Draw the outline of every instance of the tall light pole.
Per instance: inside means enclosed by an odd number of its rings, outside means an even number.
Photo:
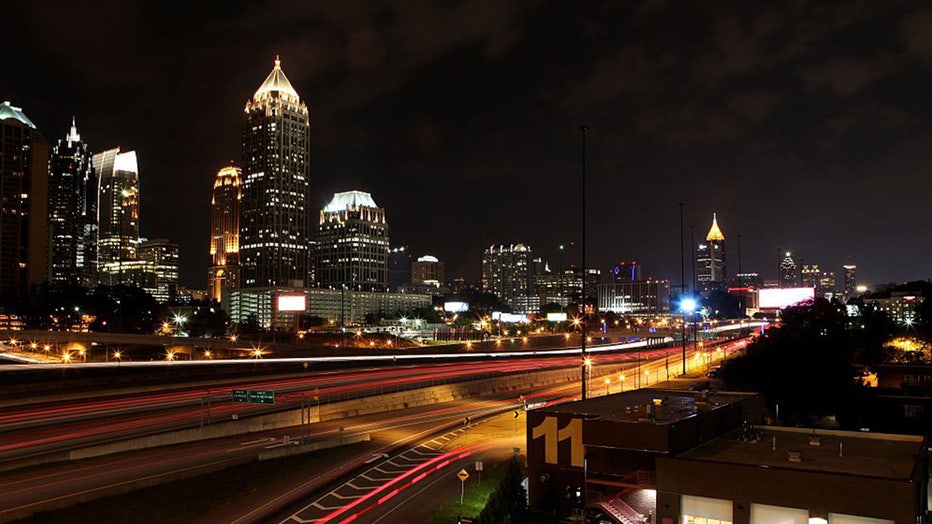
[[[590,130],[587,126],[583,125],[578,128],[582,138],[582,189],[581,193],[582,209],[582,237],[581,241],[582,261],[582,315],[581,352],[583,364],[581,384],[581,397],[584,401],[587,397],[587,379],[585,366],[588,359],[586,348],[586,340],[587,334],[586,327],[586,139],[587,135]]]
[[[680,241],[681,263],[681,294],[680,298],[682,302],[685,291],[685,259],[683,242],[684,244],[684,219],[683,210],[686,203],[678,203],[680,218]],[[686,338],[685,315],[684,313],[681,331],[682,337],[682,374],[686,375]],[[667,363],[669,359],[669,356],[667,356]]]

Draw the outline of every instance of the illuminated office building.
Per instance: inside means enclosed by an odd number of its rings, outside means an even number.
[[[416,260],[411,262],[411,284],[428,284],[439,287],[444,281],[444,264],[434,256],[430,255],[426,255],[417,258]]]
[[[318,287],[373,292],[388,292],[388,276],[389,238],[385,210],[377,206],[370,194],[360,191],[349,191],[335,194],[330,202],[321,210],[315,256],[315,271]]]
[[[31,284],[38,284],[48,279],[48,172],[49,144],[33,123],[23,112],[21,108],[13,106],[10,102],[3,102],[0,106],[0,303],[7,304],[25,296]]]
[[[856,274],[857,266],[852,264],[843,265],[844,293],[846,299],[853,297],[857,294]]]
[[[93,167],[99,179],[98,212],[98,261],[101,284],[114,285],[128,282],[124,277],[123,270],[126,262],[136,260],[139,241],[139,182],[137,158],[135,151],[122,153],[119,147],[93,155]]]
[[[230,166],[219,170],[214,182],[211,206],[211,229],[210,248],[211,262],[208,278],[208,296],[220,302],[223,288],[240,288],[239,247],[240,217],[240,207],[242,195],[241,180],[241,168]]]
[[[241,267],[241,287],[306,286],[311,280],[311,254],[309,192],[309,153],[310,135],[308,110],[282,70],[280,60],[276,58],[273,69],[245,107],[243,134],[243,161],[239,259]]]
[[[494,294],[505,304],[514,305],[518,297],[526,297],[530,295],[531,287],[531,247],[522,244],[508,246],[500,245],[492,245],[483,252],[481,277],[483,290]]]
[[[793,257],[791,251],[786,251],[780,263],[779,269],[780,271],[780,288],[790,288],[799,287],[801,281],[798,266]]]
[[[92,158],[86,144],[82,142],[73,118],[70,130],[64,139],[59,139],[52,149],[49,159],[48,220],[50,242],[50,281],[92,287],[97,284],[97,180],[93,167]]]
[[[713,213],[713,221],[704,243],[700,242],[696,248],[696,275],[699,291],[706,294],[714,290],[724,290],[726,279],[726,263],[725,238],[717,223],[717,217]]]

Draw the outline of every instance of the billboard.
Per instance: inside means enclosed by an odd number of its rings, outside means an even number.
[[[546,317],[547,321],[554,322],[563,322],[567,321],[567,314],[564,312],[550,312],[552,313],[547,313]]]
[[[805,287],[801,288],[767,288],[759,290],[759,303],[758,305],[760,309],[781,309],[807,301],[813,300],[815,296],[814,288],[810,287]]]
[[[444,311],[448,313],[461,313],[469,311],[469,302],[450,301],[452,302],[444,302]]]
[[[503,323],[526,323],[528,320],[527,315],[517,314],[498,312],[492,312],[492,319],[499,321]]]
[[[276,297],[277,301],[276,306],[278,312],[302,312],[306,310],[306,297],[303,293],[298,295],[279,295]]]

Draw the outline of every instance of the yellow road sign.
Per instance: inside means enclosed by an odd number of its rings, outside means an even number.
[[[457,473],[457,477],[462,481],[460,482],[465,482],[469,477],[470,476],[466,470],[462,469]]]

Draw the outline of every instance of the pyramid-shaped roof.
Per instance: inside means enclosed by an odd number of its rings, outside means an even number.
[[[724,236],[717,223],[717,218],[715,213],[713,213],[713,222],[708,234],[707,233],[706,241],[723,241],[725,240]]]
[[[342,211],[346,209],[361,207],[378,208],[370,193],[354,190],[345,192],[335,193],[333,198],[329,204],[324,208],[324,212],[330,213]]]
[[[281,68],[281,62],[278,56],[276,56],[273,69],[259,88],[254,95],[254,100],[258,100],[274,93],[278,93],[287,97],[294,97],[295,101],[301,99]]]

